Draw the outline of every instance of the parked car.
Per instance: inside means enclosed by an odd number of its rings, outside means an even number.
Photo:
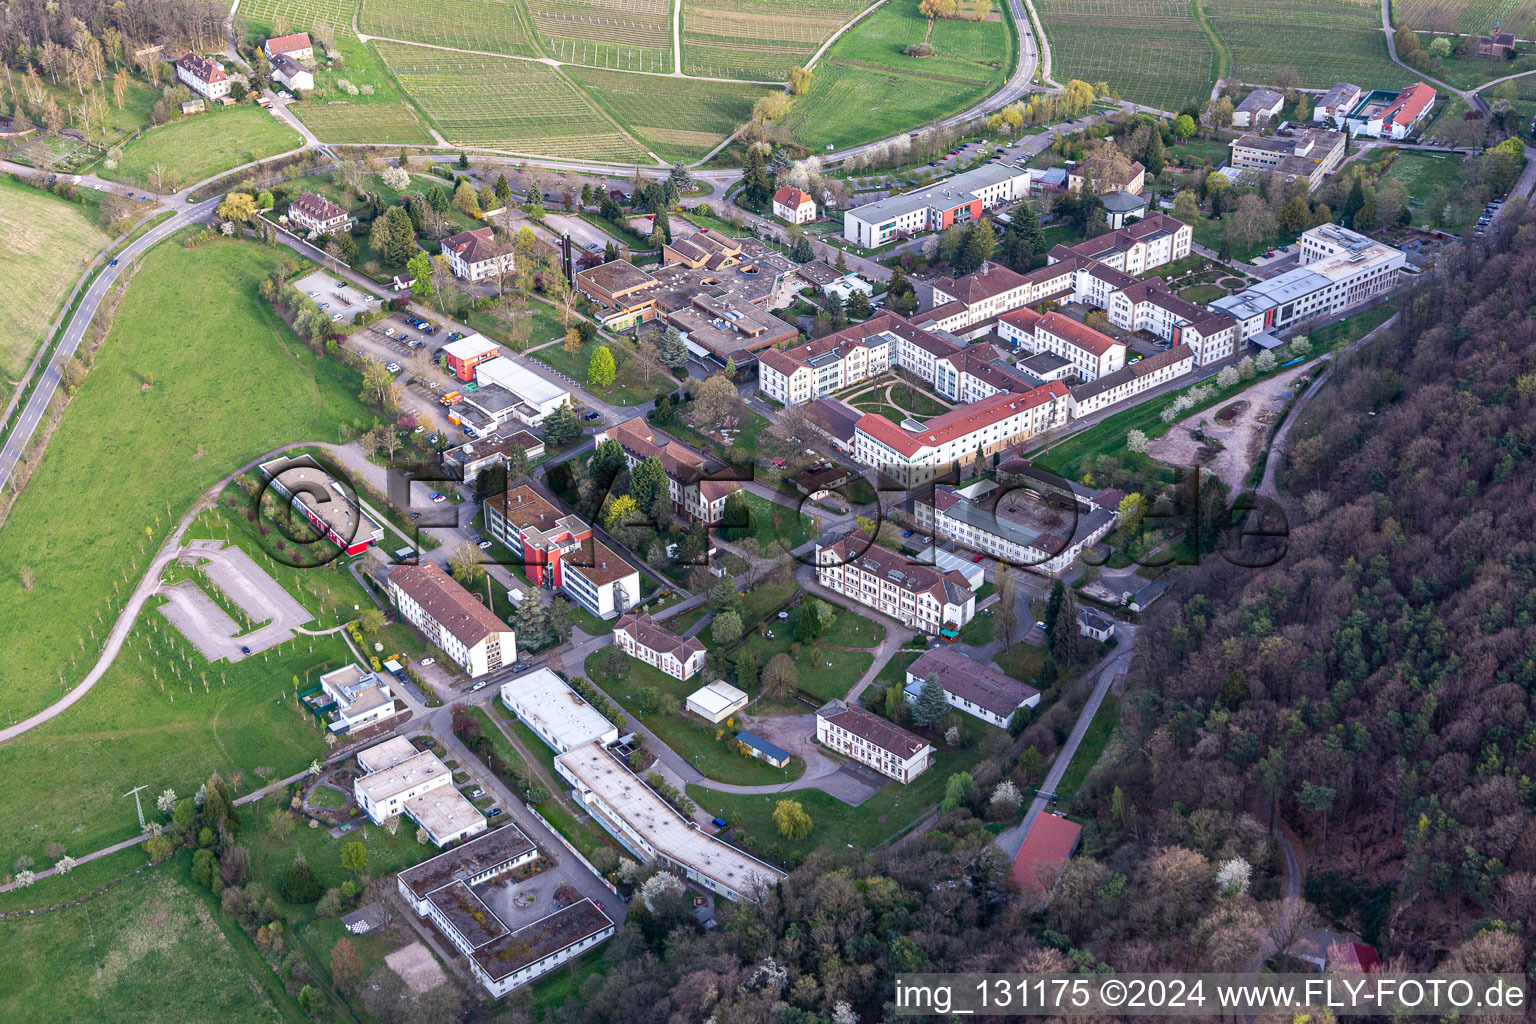
[[[903,539],[909,538],[913,535],[914,531],[910,530],[905,530],[902,535]]]
[[[471,798],[479,798],[483,796],[485,791],[482,787],[477,787],[469,794]]]
[[[247,646],[241,645],[241,653],[245,655],[251,655],[251,649]]]
[[[443,494],[436,492],[432,492],[429,499],[434,503],[441,503],[447,500]]]
[[[595,420],[601,417],[597,411],[589,411],[583,414],[582,419],[588,421]]]
[[[435,658],[431,657],[427,657],[429,658],[422,659],[420,663],[423,667],[429,666],[435,663]]]
[[[434,433],[428,437],[429,443],[435,445],[439,439],[439,434]]]
[[[493,543],[487,540],[483,540],[478,543],[478,547],[483,550],[489,549]]]
[[[422,513],[418,512],[411,512],[409,515],[409,519],[413,522],[421,518]]]
[[[983,555],[978,553],[971,558],[972,562],[978,564],[982,562],[984,557]]]
[[[472,687],[472,691],[478,691],[483,689],[487,685],[486,681],[482,680],[475,683]]]
[[[1040,619],[1035,622],[1035,626],[1042,630],[1046,630],[1046,623]]]
[[[392,374],[399,373],[401,370],[401,365],[395,362],[391,362],[386,365],[386,371]]]
[[[408,347],[412,349],[418,349],[424,346],[425,343],[419,339],[413,339],[408,343]]]
[[[502,813],[502,809],[498,807],[492,807],[487,812],[487,817],[493,818],[500,815]]]
[[[311,291],[307,292],[307,297],[313,298],[318,297],[319,293],[316,289]]]
[[[384,329],[383,333],[388,337],[393,337],[396,332],[394,328],[390,327]]]
[[[419,425],[411,432],[414,434],[419,434],[423,433],[426,429],[424,425]]]
[[[344,315],[340,313],[332,315],[332,322],[339,322],[344,319]]]

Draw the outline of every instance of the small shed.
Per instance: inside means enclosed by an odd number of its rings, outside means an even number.
[[[206,109],[206,105],[204,99],[194,99],[181,103],[180,108],[182,115],[191,115],[203,113]]]
[[[781,768],[788,763],[792,755],[786,750],[759,737],[754,733],[745,730],[737,734],[736,740],[748,749],[754,757]]]

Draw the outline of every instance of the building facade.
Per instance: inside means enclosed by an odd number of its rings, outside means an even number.
[[[216,60],[189,51],[175,62],[177,79],[206,100],[213,101],[230,94],[232,82]]]
[[[390,597],[402,616],[473,679],[517,660],[515,632],[455,580],[433,563],[423,562],[418,565],[401,565],[392,570],[387,578]]]
[[[1002,562],[1050,576],[1059,576],[1088,548],[1110,532],[1118,520],[1118,512],[1100,508],[1082,508],[1074,503],[1043,499],[1023,489],[1003,488],[991,481],[982,481],[964,488],[937,485],[913,498],[914,520],[937,536],[952,541],[958,546],[992,556]]]
[[[908,783],[930,767],[933,755],[933,747],[920,737],[862,708],[835,699],[817,711],[817,741],[823,745],[904,784]]]
[[[933,635],[956,635],[975,615],[975,597],[969,582],[961,573],[915,564],[899,554],[873,545],[862,533],[852,533],[838,542],[816,548],[815,557],[817,583],[860,604],[897,620],[905,625]]]
[[[724,462],[705,456],[692,448],[650,427],[643,417],[637,417],[614,426],[601,429],[594,434],[594,443],[599,444],[611,438],[621,445],[629,470],[652,457],[658,458],[665,470],[674,511],[692,521],[701,521],[714,526],[723,520],[726,502],[730,495],[742,489],[742,474]]]
[[[625,614],[615,624],[613,636],[614,644],[631,656],[680,681],[691,680],[703,667],[707,654],[705,645],[695,637],[682,638],[663,627],[650,616],[643,614]]]
[[[1029,171],[997,161],[947,178],[923,188],[858,207],[844,214],[844,239],[859,246],[876,248],[903,236],[930,231],[940,231],[953,225],[972,222],[988,210],[1027,196],[1031,187]]]
[[[909,702],[915,702],[928,679],[935,679],[941,687],[950,706],[999,728],[1007,728],[1018,709],[1038,709],[1041,699],[1039,691],[971,658],[952,647],[941,647],[924,652],[907,670],[905,690]]]
[[[817,207],[815,201],[809,194],[794,186],[784,186],[773,195],[773,216],[791,224],[805,224],[815,221],[817,214]]]
[[[455,276],[463,280],[474,282],[513,273],[515,269],[515,254],[512,246],[499,243],[495,240],[493,228],[488,226],[458,233],[442,239],[440,244],[441,252]]]
[[[323,234],[346,228],[351,218],[346,210],[328,199],[315,193],[307,192],[302,194],[290,204],[287,213],[290,224],[316,233]]]
[[[1128,400],[1151,389],[1171,382],[1192,372],[1195,365],[1195,354],[1188,345],[1180,344],[1129,365],[1109,375],[1071,389],[1069,402],[1071,418],[1078,418]]]

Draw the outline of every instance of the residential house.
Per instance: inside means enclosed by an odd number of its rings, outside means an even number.
[[[434,563],[423,562],[417,565],[399,565],[389,573],[387,580],[390,597],[402,616],[474,679],[517,660],[515,633],[478,599]]]
[[[1101,195],[1107,195],[1118,192],[1126,192],[1139,196],[1145,188],[1145,167],[1139,162],[1133,161],[1128,166],[1123,176],[1113,177],[1105,177],[1104,180],[1093,179],[1094,193]],[[1081,192],[1087,175],[1084,164],[1080,163],[1067,171],[1067,190],[1075,195]]]
[[[809,194],[794,186],[784,186],[776,191],[773,197],[773,216],[791,224],[805,224],[815,221],[817,214],[817,206],[815,201]]]
[[[331,733],[346,733],[372,725],[396,714],[395,704],[387,678],[368,671],[356,664],[348,664],[320,676],[321,689],[333,704],[327,726]]]
[[[708,457],[652,428],[641,416],[594,433],[594,443],[599,444],[612,437],[623,449],[630,470],[653,456],[660,460],[667,476],[674,511],[692,520],[714,525],[722,522],[727,497],[743,488],[743,474],[720,460]]]
[[[1284,104],[1284,95],[1275,89],[1261,88],[1253,91],[1235,106],[1232,121],[1233,127],[1240,128],[1258,127],[1279,116]]]
[[[360,806],[375,824],[382,824],[392,817],[405,815],[427,832],[429,839],[440,847],[482,832],[487,828],[487,820],[452,784],[452,771],[431,751],[417,751],[409,741],[397,736],[359,752],[357,758],[360,774],[354,781],[354,794]]]
[[[290,203],[286,214],[290,225],[317,234],[323,234],[345,229],[351,218],[346,210],[330,200],[316,193],[306,191]]]
[[[312,91],[315,85],[312,73],[294,58],[285,54],[279,54],[271,59],[272,76],[274,80],[286,86],[296,93]]]
[[[928,679],[935,679],[943,689],[947,704],[997,727],[1006,729],[1019,708],[1038,709],[1041,698],[1039,691],[1006,675],[990,665],[983,664],[950,647],[941,647],[926,651],[908,667],[904,689],[909,702],[915,702]]]
[[[1110,192],[1102,197],[1102,202],[1107,222],[1111,229],[1118,229],[1145,216],[1149,204],[1143,195],[1122,190]]]
[[[1479,36],[1476,54],[1479,58],[1502,59],[1510,59],[1515,55],[1516,45],[1516,37],[1514,33],[1502,30],[1496,23],[1492,34]]]
[[[195,93],[210,101],[229,94],[231,87],[231,80],[216,60],[189,51],[175,62],[177,80],[185,84]]]
[[[440,240],[441,251],[454,275],[463,280],[475,282],[513,273],[515,265],[515,254],[512,246],[496,241],[492,227],[486,226],[452,235]]]
[[[975,615],[975,594],[963,574],[911,563],[906,557],[874,545],[864,534],[855,532],[834,543],[816,546],[815,559],[817,582],[835,592],[920,631],[935,635],[955,636]]]
[[[1111,639],[1114,635],[1116,627],[1115,620],[1091,608],[1083,608],[1079,616],[1079,634],[1102,643]]]
[[[311,60],[314,56],[314,48],[308,33],[303,32],[283,36],[268,38],[262,47],[270,61],[281,55],[298,61]]]
[[[1237,321],[1229,314],[1197,305],[1175,295],[1162,278],[1151,277],[1110,295],[1108,312],[1111,323],[1120,329],[1149,333],[1178,345],[1187,344],[1195,355],[1195,365],[1204,366],[1235,355],[1239,338]]]
[[[934,751],[926,740],[860,707],[834,699],[816,711],[816,739],[823,745],[904,784],[908,783],[930,767]]]
[[[658,669],[665,674],[681,681],[689,680],[702,669],[706,658],[706,646],[695,637],[683,638],[661,626],[648,614],[626,614],[618,619],[613,630],[614,644],[631,656]]]

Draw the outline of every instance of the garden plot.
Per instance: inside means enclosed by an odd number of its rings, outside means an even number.
[[[536,38],[547,55],[562,61],[617,70],[669,73],[674,70],[671,43],[670,0],[529,0],[529,11]]]
[[[602,160],[633,161],[646,158],[642,147],[607,120],[592,102],[555,69],[540,63],[430,49],[398,43],[380,42],[376,47],[390,70],[442,134],[453,143],[556,156],[575,156]]]
[[[1114,92],[1128,100],[1175,112],[1188,100],[1204,98],[1209,93],[1213,74],[1213,58],[1208,42],[1195,20],[1192,0],[1042,0],[1037,6],[1052,47],[1054,75],[1064,82],[1068,76],[1090,82],[1107,81]]]
[[[1405,86],[1417,76],[1390,62],[1380,24],[1380,7],[1376,0],[1288,0],[1283,5],[1267,0],[1206,0],[1208,15],[1215,30],[1231,51],[1231,77],[1246,83],[1273,82],[1279,69],[1296,69],[1304,87],[1325,89],[1337,82],[1350,81],[1365,87],[1390,88]]]
[[[688,74],[773,81],[784,81],[792,69],[800,65],[834,32],[868,5],[862,0],[805,0],[792,6],[761,0],[683,0],[684,69]]]
[[[525,56],[537,56],[515,5],[497,0],[440,0],[427,4],[414,0],[363,0],[358,23],[361,34],[474,50]]]

